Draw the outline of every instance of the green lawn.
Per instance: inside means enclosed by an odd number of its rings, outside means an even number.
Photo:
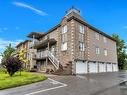
[[[21,72],[21,76],[20,77],[20,73],[16,73],[13,77],[10,77],[9,75],[2,72],[0,72],[0,90],[10,88],[19,86],[28,84],[37,82],[42,81],[47,79],[47,77],[45,77],[45,76],[41,74],[37,74],[28,72]]]

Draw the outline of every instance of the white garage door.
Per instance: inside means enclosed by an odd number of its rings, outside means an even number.
[[[98,71],[98,67],[96,63],[91,62],[87,63],[89,64],[89,73],[97,73]]]
[[[113,71],[118,71],[118,67],[117,64],[113,64]]]
[[[106,72],[106,64],[104,63],[99,63],[99,72]]]
[[[77,61],[76,64],[76,74],[82,74],[87,73],[87,63],[86,63],[82,61]]]
[[[111,63],[107,63],[107,72],[112,72],[112,64]]]

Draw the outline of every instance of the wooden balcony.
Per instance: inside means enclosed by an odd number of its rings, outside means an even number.
[[[49,44],[49,46],[56,44],[57,41],[53,38],[49,39],[48,39],[36,42],[35,43],[33,46],[35,49],[39,49],[44,48],[48,46],[48,42]]]
[[[33,59],[37,60],[41,60],[46,58],[47,56],[47,49],[46,51],[36,52],[38,53],[34,54]]]

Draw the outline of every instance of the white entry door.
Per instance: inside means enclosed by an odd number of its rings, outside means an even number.
[[[76,64],[76,74],[83,74],[87,73],[87,63],[82,61],[77,61]]]
[[[104,63],[99,63],[99,72],[106,72],[106,64]]]
[[[97,63],[90,62],[88,63],[89,65],[89,73],[97,73],[98,72],[98,68]]]
[[[112,64],[111,63],[107,63],[107,72],[112,72]]]

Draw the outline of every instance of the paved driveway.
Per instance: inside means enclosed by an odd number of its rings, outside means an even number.
[[[94,74],[86,75],[68,76],[49,76],[49,79],[43,82],[41,82],[25,86],[9,89],[0,91],[0,95],[127,95],[127,87],[126,89],[125,84],[122,83],[120,87],[119,83],[126,80],[127,80],[127,73],[121,72],[118,72],[114,73],[106,73]]]

